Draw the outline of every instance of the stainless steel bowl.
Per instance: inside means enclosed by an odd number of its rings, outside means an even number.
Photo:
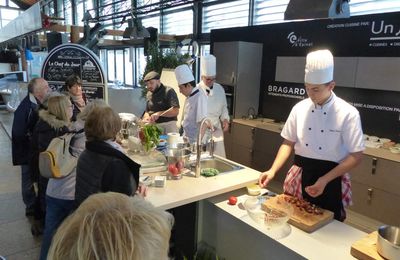
[[[379,227],[378,231],[377,248],[378,253],[385,258],[391,260],[400,259],[400,227],[398,227],[385,225],[380,227]]]
[[[191,151],[187,149],[166,149],[165,151],[165,155],[169,164],[179,162],[183,162],[184,166],[187,167],[188,165],[189,158],[191,154]]]

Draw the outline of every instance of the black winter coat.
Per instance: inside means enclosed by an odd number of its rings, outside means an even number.
[[[77,207],[88,197],[93,194],[100,192],[105,192],[109,191],[118,192],[130,196],[134,194],[138,188],[139,178],[139,173],[140,165],[136,163],[124,154],[107,143],[102,141],[89,141],[85,143],[87,148],[83,151],[78,160],[77,169],[75,197]]]
[[[28,94],[21,102],[18,107],[14,113],[14,116],[12,128],[12,155],[13,165],[27,165],[31,157],[31,153],[30,144],[34,128],[39,118],[38,116],[39,102],[33,96]]]

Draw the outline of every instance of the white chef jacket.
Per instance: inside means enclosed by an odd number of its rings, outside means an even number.
[[[294,143],[295,154],[305,157],[315,159],[333,161],[339,163],[350,153],[362,151],[365,149],[364,144],[360,117],[357,109],[331,92],[331,96],[327,102],[322,106],[316,105],[308,98],[297,103],[292,109],[281,133],[282,137]]]
[[[196,86],[192,91],[190,96],[186,98],[184,108],[184,112],[182,125],[184,132],[184,136],[188,137],[190,143],[196,142],[197,135],[199,127],[201,120],[207,116],[207,97],[204,92]]]
[[[223,131],[221,125],[221,121],[225,120],[229,120],[229,115],[227,107],[226,97],[225,92],[222,86],[218,83],[214,83],[212,89],[206,86],[203,81],[201,81],[197,86],[201,88],[208,97],[207,102],[208,103],[207,108],[208,113],[207,117],[211,120],[214,127],[213,137],[215,142],[214,153],[222,157],[226,157],[224,144],[223,140],[224,134],[223,136]]]

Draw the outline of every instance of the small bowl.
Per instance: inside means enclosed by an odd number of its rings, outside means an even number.
[[[261,189],[259,185],[257,184],[252,184],[246,187],[249,195],[256,196],[260,194],[261,193]]]
[[[380,255],[387,259],[400,259],[400,227],[390,226],[385,225],[380,227],[379,227],[378,231],[377,246],[377,250]]]
[[[289,219],[293,213],[293,206],[288,203],[284,201],[278,206],[274,207],[266,206],[262,204],[270,197],[261,196],[256,197],[251,197],[245,200],[244,206],[250,218],[254,221],[259,225],[267,228],[268,229],[282,227]]]

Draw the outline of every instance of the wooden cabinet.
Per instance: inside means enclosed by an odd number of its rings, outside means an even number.
[[[400,226],[400,163],[393,161],[367,155],[363,155],[362,162],[353,170],[351,175],[352,181],[353,204],[350,208],[351,210],[375,219],[387,224]]]
[[[266,130],[237,123],[232,123],[230,133],[225,134],[225,145],[227,157],[229,159],[245,165],[259,171],[265,171],[269,169],[273,162],[283,140],[279,133]],[[293,157],[291,156],[274,179],[278,183],[283,184],[286,174],[293,161]]]

